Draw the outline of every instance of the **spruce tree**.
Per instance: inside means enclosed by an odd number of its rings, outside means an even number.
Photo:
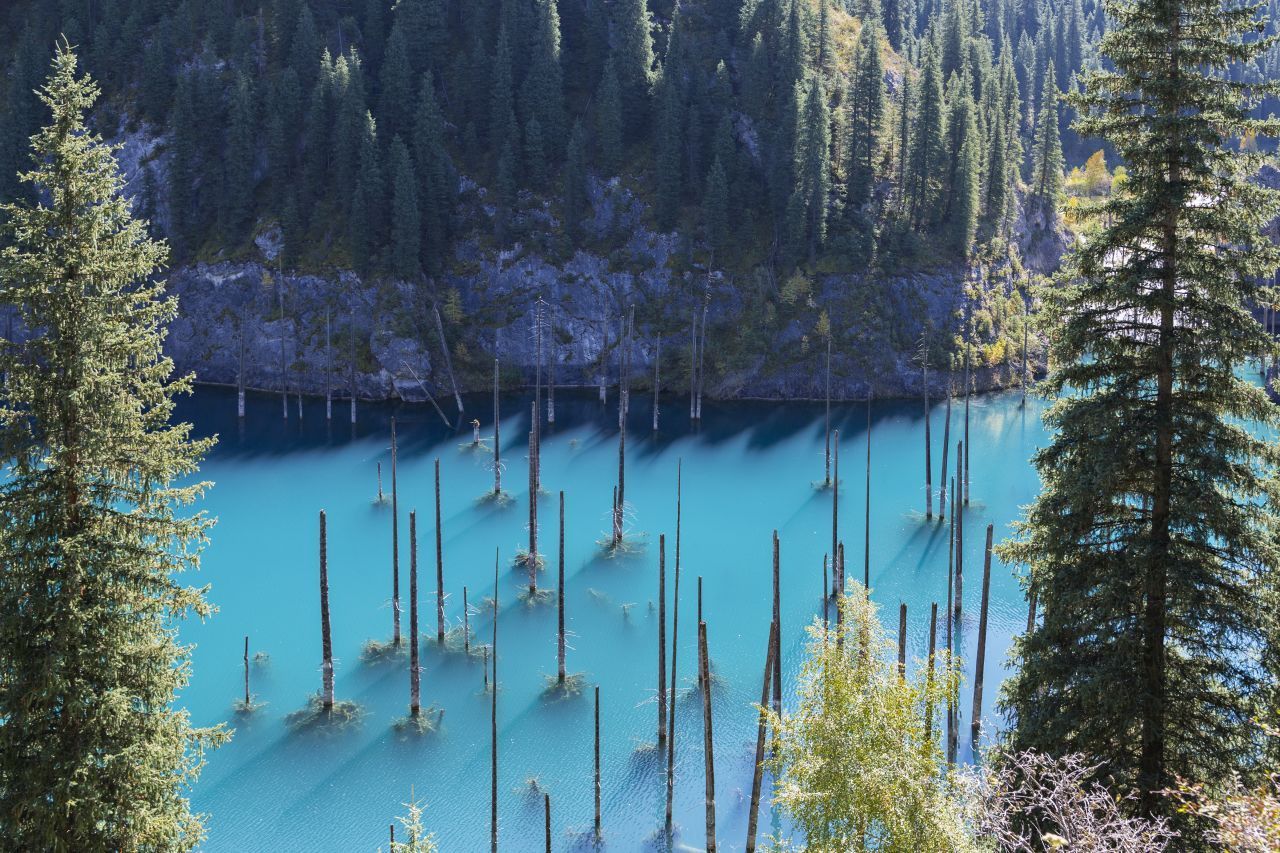
[[[622,155],[623,123],[621,101],[621,88],[617,77],[614,56],[610,54],[605,64],[596,98],[596,135],[599,148],[598,157],[600,168],[606,176],[616,175],[621,165]]]
[[[389,153],[389,172],[392,184],[390,267],[394,275],[405,280],[413,280],[420,271],[419,261],[421,230],[419,203],[416,186],[418,182],[408,150],[398,135],[392,141]]]
[[[510,37],[508,30],[504,27],[499,30],[491,72],[489,135],[490,147],[495,152],[502,152],[509,142],[514,146],[519,144],[515,110],[512,55]]]
[[[683,122],[684,112],[679,82],[674,74],[665,74],[659,85],[659,114],[656,128],[655,153],[656,188],[656,214],[659,227],[664,230],[670,230],[675,227],[680,207],[682,186]]]
[[[532,116],[526,124],[524,132],[524,169],[525,180],[528,188],[535,191],[543,190],[547,178],[548,166],[543,130],[536,116]]]
[[[563,150],[563,137],[566,122],[563,89],[563,77],[561,69],[560,26],[555,0],[536,0],[535,5],[529,70],[521,87],[522,114],[527,127],[530,119],[536,118],[542,134],[544,148],[554,161]]]
[[[36,166],[23,177],[43,201],[6,207],[9,244],[0,255],[0,300],[30,333],[21,342],[0,340],[0,368],[7,380],[0,401],[0,455],[7,476],[0,488],[0,720],[0,813],[4,814],[4,846],[17,850],[189,850],[201,843],[205,831],[186,799],[208,748],[226,738],[225,730],[195,728],[174,701],[190,677],[190,648],[178,640],[177,625],[188,614],[211,615],[202,590],[182,585],[177,575],[196,568],[211,520],[183,509],[202,495],[207,483],[174,484],[192,477],[213,440],[192,440],[190,424],[171,424],[174,395],[190,391],[191,376],[173,378],[173,362],[161,352],[166,326],[177,316],[177,303],[153,277],[165,260],[164,246],[147,238],[145,223],[132,218],[113,151],[85,127],[84,117],[98,95],[94,83],[76,76],[76,59],[65,43],[57,50],[52,76],[40,94],[53,119],[32,141]]]
[[[403,28],[398,21],[394,26],[386,45],[386,55],[379,74],[378,121],[382,132],[393,137],[409,133],[412,119],[413,87],[414,78]]]
[[[791,250],[796,253],[806,251],[811,262],[826,239],[827,204],[830,185],[830,121],[826,98],[821,79],[815,74],[808,84],[797,121],[797,132],[794,153],[795,186],[787,208],[788,228]]]
[[[169,122],[172,133],[173,148],[169,179],[172,239],[176,254],[186,255],[197,242],[195,211],[195,185],[200,167],[197,139],[197,118],[191,74],[184,74],[178,79],[173,108]]]
[[[716,256],[723,263],[727,253],[730,233],[730,209],[728,177],[721,159],[717,154],[708,175],[704,199],[704,205],[707,240]]]
[[[358,170],[351,195],[350,214],[347,225],[348,246],[353,266],[363,272],[369,269],[372,257],[379,243],[381,234],[381,212],[384,206],[384,189],[377,138],[376,124],[371,114],[366,112],[358,159]]]
[[[936,217],[946,166],[946,131],[942,82],[937,55],[930,44],[926,47],[919,88],[913,92],[918,103],[911,131],[905,190],[910,200],[910,221],[917,225],[933,221]]]
[[[247,75],[242,73],[237,75],[235,86],[231,94],[230,123],[228,128],[223,189],[223,219],[227,237],[234,245],[248,237],[254,207],[254,187],[253,178],[256,149],[256,117],[253,94]]]
[[[309,92],[317,79],[322,46],[308,1],[304,0],[292,37],[289,65],[297,73],[304,92]]]
[[[444,261],[448,244],[453,231],[453,213],[459,177],[445,145],[445,121],[436,99],[433,76],[429,72],[423,75],[414,125],[413,144],[415,170],[419,183],[418,194],[423,234],[421,242],[423,264],[431,274],[439,271]]]
[[[981,138],[971,100],[966,92],[964,98],[969,107],[960,111],[962,127],[958,137],[958,149],[953,152],[954,164],[954,175],[948,207],[947,237],[951,249],[962,257],[967,257],[972,246],[977,228],[980,202],[981,178]]]
[[[571,243],[576,246],[581,236],[581,222],[587,211],[586,136],[580,121],[575,120],[568,145],[566,162],[563,174],[563,216],[565,231]]]
[[[1058,124],[1058,93],[1055,81],[1054,69],[1051,65],[1047,72],[1041,104],[1037,120],[1027,203],[1031,214],[1046,227],[1054,227],[1058,219],[1058,206],[1064,187],[1063,167],[1064,163]]]
[[[614,32],[617,39],[615,50],[611,57],[615,62],[615,71],[618,79],[624,127],[628,133],[638,133],[643,128],[649,112],[648,107],[653,79],[654,54],[650,29],[650,20],[646,0],[619,0],[614,6],[616,18]]]
[[[875,25],[868,21],[862,28],[855,58],[855,69],[849,101],[847,189],[846,208],[853,214],[869,201],[875,174],[875,161],[885,113],[885,92],[879,34]]]
[[[1061,395],[1045,418],[1055,437],[1034,459],[1044,485],[1007,556],[1030,566],[1030,583],[1042,605],[1043,623],[1014,645],[1020,666],[1006,685],[1005,703],[1014,723],[1013,746],[1088,754],[1119,792],[1136,792],[1144,813],[1172,812],[1172,802],[1158,793],[1179,778],[1212,786],[1234,770],[1251,771],[1260,752],[1255,726],[1276,671],[1264,668],[1264,652],[1276,629],[1275,579],[1280,560],[1275,516],[1277,448],[1250,428],[1276,424],[1275,408],[1237,368],[1275,345],[1246,307],[1280,262],[1275,248],[1258,232],[1277,212],[1275,194],[1249,182],[1259,160],[1234,150],[1231,141],[1253,132],[1276,133],[1276,122],[1249,119],[1251,101],[1276,86],[1233,82],[1229,69],[1258,55],[1267,42],[1245,38],[1256,30],[1255,8],[1204,0],[1124,0],[1105,7],[1112,27],[1101,43],[1113,70],[1093,72],[1081,97],[1078,132],[1110,140],[1129,169],[1123,190],[1104,202],[1100,227],[1073,256],[1068,285],[1045,290],[1046,314],[1056,319],[1046,394]]]

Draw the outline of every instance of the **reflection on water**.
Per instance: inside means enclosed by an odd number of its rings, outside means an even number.
[[[427,804],[427,822],[445,851],[484,849],[489,827],[489,706],[481,658],[435,642],[434,458],[441,459],[444,577],[449,628],[461,625],[466,586],[473,643],[488,642],[492,619],[480,602],[492,595],[494,548],[500,552],[500,821],[503,850],[542,850],[542,790],[550,793],[557,850],[587,838],[593,819],[591,692],[553,701],[544,697],[545,678],[556,670],[555,603],[527,604],[517,599],[528,577],[511,562],[526,541],[528,396],[503,398],[503,482],[514,498],[506,507],[477,500],[493,486],[488,454],[470,449],[472,416],[492,435],[492,402],[473,397],[456,432],[429,405],[399,408],[400,578],[405,635],[408,631],[408,513],[417,508],[423,704],[444,710],[441,731],[408,739],[392,728],[408,705],[408,662],[361,663],[363,644],[391,637],[391,508],[376,504],[378,461],[390,494],[389,407],[362,406],[354,435],[343,405],[329,428],[322,401],[309,401],[300,425],[295,404],[284,424],[277,396],[251,397],[243,430],[236,421],[234,392],[205,388],[180,403],[180,415],[222,439],[201,472],[216,483],[204,506],[219,519],[201,575],[220,611],[209,623],[183,626],[183,637],[195,645],[193,682],[182,698],[198,724],[227,720],[238,729],[232,742],[212,755],[192,799],[210,817],[207,850],[313,849],[343,851],[385,849],[388,825],[412,794]],[[650,399],[634,396],[628,434],[626,495],[636,551],[611,558],[596,543],[606,536],[617,467],[617,415],[590,395],[557,394],[557,424],[543,427],[541,546],[551,568],[539,583],[554,585],[556,491],[566,494],[568,669],[601,686],[605,838],[612,849],[637,849],[651,842],[663,819],[665,767],[651,749],[657,722],[657,541],[664,532],[668,541],[668,596],[673,592],[676,462],[683,458],[684,501],[678,668],[686,688],[695,673],[696,577],[703,577],[703,607],[719,693],[714,702],[718,824],[723,850],[742,849],[754,746],[754,711],[771,609],[771,530],[781,535],[784,680],[789,690],[800,663],[803,625],[821,613],[822,557],[831,545],[831,493],[814,487],[824,476],[822,404],[708,403],[701,428],[691,429],[680,400],[665,406],[662,432],[652,434]],[[873,406],[870,562],[873,596],[895,620],[898,602],[908,603],[911,652],[924,656],[930,602],[946,602],[947,527],[924,521],[923,410],[918,402],[886,402]],[[985,525],[995,523],[997,542],[1038,487],[1027,458],[1044,439],[1039,403],[1014,393],[974,399],[971,415],[972,504],[966,509],[964,655],[974,646]],[[360,726],[330,735],[291,734],[283,722],[320,684],[316,513],[327,510],[332,624],[338,697],[358,701],[366,711]],[[863,574],[866,406],[854,403],[832,411],[840,433],[840,522],[851,579]],[[682,690],[676,721],[676,821],[687,843],[700,848],[703,836],[701,719],[698,699]],[[1025,602],[1010,569],[996,561],[992,575],[987,707],[1012,634],[1026,624]],[[244,635],[250,636],[252,692],[267,706],[247,720],[234,717],[231,704],[242,692]],[[933,409],[934,485],[939,485],[943,409]],[[951,444],[962,437],[962,405],[953,410]],[[787,831],[776,818],[763,820],[762,830]],[[968,723],[962,723],[962,753],[968,755]]]

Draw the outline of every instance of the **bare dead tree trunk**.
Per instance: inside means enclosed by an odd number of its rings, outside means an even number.
[[[540,425],[541,417],[541,382],[543,353],[542,346],[542,301],[540,297],[535,305],[533,317],[533,325],[535,349],[535,375],[534,400],[531,424],[531,429],[536,436]]]
[[[350,409],[350,421],[353,427],[357,422],[357,396],[355,342],[356,331],[354,306],[350,313],[349,367]]]
[[[602,345],[600,355],[599,401],[603,407],[607,401],[608,357],[609,319],[608,321],[607,311],[602,320],[603,331],[602,332]]]
[[[970,357],[968,335],[968,329],[966,326],[965,355],[965,388],[964,411],[963,461],[962,480],[961,487],[963,491],[963,504],[968,507],[970,500],[970,476],[969,459],[970,437],[970,410],[971,380]],[[961,460],[958,456],[958,465]]]
[[[494,441],[494,455],[493,459],[494,473],[494,488],[493,493],[496,497],[501,495],[501,461],[500,446],[499,367],[498,359],[494,359],[493,395],[494,427],[493,437]]]
[[[624,533],[625,490],[625,445],[626,431],[625,422],[620,426],[618,450],[618,480],[613,522],[614,547],[620,546],[622,542]]]
[[[594,689],[594,832],[596,841],[599,842],[602,838],[601,799],[602,788],[601,781],[601,747],[599,686],[597,684]]]
[[[845,570],[844,565],[845,551],[843,542],[838,542],[836,548],[835,569],[834,573],[839,579],[840,588],[835,600],[836,643],[838,648],[843,645],[843,635],[841,630],[842,622],[842,605],[844,590],[844,580]]]
[[[463,585],[463,592],[464,638],[464,654],[469,655],[470,651],[469,642],[469,614],[468,587]]]
[[[907,640],[907,603],[900,603],[899,614],[898,653],[898,673],[900,679],[905,679]]]
[[[654,433],[659,430],[660,369],[661,347],[661,338],[659,337],[656,342],[654,368],[654,389],[653,412],[653,419],[652,424]]]
[[[709,302],[710,296],[709,292],[705,295],[701,328],[701,337],[702,341],[699,350],[698,383],[696,413],[696,419],[700,422],[702,418],[702,401],[705,382],[706,323],[709,311]]]
[[[545,849],[546,853],[552,853],[551,811],[549,794],[544,794],[545,834]]]
[[[780,716],[782,712],[782,671],[780,597],[780,540],[775,529],[772,536],[773,606],[773,621],[775,628],[773,632],[775,644],[773,688],[773,707],[774,713]]]
[[[870,594],[869,567],[871,499],[871,438],[872,430],[871,407],[871,395],[869,390],[867,401],[867,414],[866,432],[867,436],[865,501],[864,542],[864,585],[868,598]]]
[[[558,611],[557,656],[557,680],[560,685],[564,685],[566,678],[565,604],[565,581],[564,564],[565,548],[564,525],[564,493],[562,489],[559,493],[559,538],[558,561],[558,591],[557,595]]]
[[[665,534],[659,534],[659,578],[658,601],[658,688],[657,696],[658,714],[657,742],[660,746],[665,744],[667,736],[666,655],[666,611],[665,556]]]
[[[831,479],[832,446],[831,413],[831,361],[832,345],[830,336],[828,336],[827,344],[826,363],[825,412],[825,456],[824,485],[830,485]]]
[[[441,315],[437,303],[433,300],[432,309],[447,371],[449,375],[455,402],[460,415],[463,411],[463,404],[456,380],[451,361],[451,355],[447,343]]]
[[[393,644],[398,648],[401,643],[399,590],[398,555],[398,494],[397,471],[397,447],[395,421],[394,415],[391,420],[391,456],[392,478],[392,547],[393,591],[392,600],[393,622]]]
[[[975,660],[975,669],[973,699],[973,713],[971,725],[972,747],[976,756],[980,741],[982,705],[985,667],[986,638],[988,619],[988,605],[992,549],[993,525],[988,524],[986,535],[982,592],[977,650]]]
[[[320,546],[320,597],[322,644],[322,709],[327,714],[332,711],[334,703],[334,669],[332,651],[329,603],[327,552],[326,512],[322,509],[319,514]]]
[[[950,520],[949,525],[947,579],[947,603],[945,627],[946,637],[946,646],[950,660],[955,651],[954,632],[953,634],[954,620],[953,602],[955,578],[954,571],[956,502],[953,498],[950,508]],[[957,746],[956,715],[956,704],[954,696],[949,691],[947,707],[946,755],[949,764],[955,764]],[[954,496],[955,482],[954,476],[951,481],[952,491]]]
[[[696,622],[700,624],[703,620],[703,615],[702,576],[697,576],[697,607]],[[700,665],[697,676],[699,689],[703,686],[703,675]]]
[[[695,307],[691,329],[690,382],[690,422],[696,421],[696,410],[698,358],[697,312]]]
[[[498,738],[497,715],[498,675],[497,671],[498,655],[497,651],[499,604],[498,570],[499,558],[498,551],[495,547],[495,555],[492,635],[493,685],[491,696],[491,853],[497,853],[498,849]]]
[[[931,522],[933,515],[932,482],[931,453],[931,417],[928,382],[928,356],[927,347],[922,337],[921,352],[923,376],[924,412],[924,449],[926,496],[926,520]]]
[[[1028,373],[1027,369],[1028,363],[1028,308],[1025,295],[1024,293],[1022,300],[1023,314],[1023,334],[1021,378],[1021,407],[1025,408],[1026,400],[1026,392],[1028,381]]]
[[[528,484],[529,488],[529,512],[528,516],[529,544],[525,560],[529,573],[529,591],[531,595],[536,593],[537,549],[537,508],[536,441],[535,432],[531,429],[528,434],[529,462]]]
[[[326,418],[327,422],[332,422],[332,359],[331,336],[331,324],[330,309],[326,305],[325,326],[326,366],[325,371],[326,401]]]
[[[237,376],[237,416],[242,422],[245,417],[246,413],[245,401],[246,397],[244,373],[245,367],[245,313],[242,309],[239,321],[239,346]],[[12,331],[12,318],[10,324],[9,340],[13,340]],[[8,378],[6,375],[5,380],[7,385]]]
[[[284,295],[284,281],[281,273],[279,277],[279,285],[277,291],[280,316],[280,378],[282,401],[282,413],[284,421],[288,422],[288,396],[286,350],[286,343]]]
[[[952,375],[949,367],[947,379],[947,387],[941,474],[939,508],[939,520],[946,516],[948,461],[950,436],[951,407],[952,403]]]
[[[251,705],[250,683],[249,672],[249,638],[246,634],[244,645],[244,702],[247,710]]]
[[[682,460],[678,459],[677,472],[677,506],[675,560],[675,575],[673,599],[672,646],[668,717],[666,800],[665,825],[667,834],[671,835],[674,786],[674,763],[675,719],[677,684],[679,590],[681,551],[681,498]]]
[[[548,350],[548,391],[547,420],[549,424],[555,424],[555,402],[556,374],[555,370],[558,359],[558,348],[555,334],[554,321],[549,329],[551,340]]]
[[[964,522],[963,507],[956,512],[956,551],[955,574],[955,621],[959,622],[962,612],[963,586],[964,540]],[[958,459],[962,458],[964,443],[959,441],[957,455]]]
[[[445,638],[445,606],[442,543],[441,481],[440,474],[440,458],[435,458],[434,463],[435,501],[435,533],[436,555],[437,605],[437,642],[443,645]]]
[[[834,476],[832,488],[832,531],[831,538],[832,544],[831,553],[835,561],[838,548],[838,517],[839,479],[839,444],[840,432],[837,428],[833,433],[833,442]],[[839,565],[833,565],[831,596],[836,598],[841,594],[843,581]]]
[[[935,667],[937,628],[937,605],[934,601],[931,606],[927,672],[926,677],[926,692],[931,691],[935,676]],[[925,727],[924,738],[927,743],[932,741],[934,710],[932,700],[928,699],[926,703],[925,714]]]
[[[765,710],[769,700],[771,678],[774,667],[777,641],[777,624],[772,622],[766,653],[766,660],[762,682],[762,693],[758,709],[758,722],[752,788],[749,806],[747,839],[745,849],[749,853],[755,853],[759,806],[762,792],[762,783],[767,717]]]
[[[705,772],[706,847],[707,853],[716,853],[715,796],[711,688],[710,684],[706,627],[705,622],[700,621],[698,626],[699,638],[699,661],[702,686]]]
[[[416,522],[416,510],[411,510],[409,514],[410,544],[410,674],[410,716],[417,717],[420,711],[420,672],[418,630],[417,547]]]
[[[384,500],[384,494],[382,486],[381,471],[381,465],[379,461],[376,464],[377,475],[378,503],[381,504]]]
[[[824,553],[823,558],[822,607],[823,605],[823,611],[824,641],[825,643],[825,632],[829,625],[829,607],[832,596],[830,594],[831,587],[828,582],[828,563],[829,555]]]

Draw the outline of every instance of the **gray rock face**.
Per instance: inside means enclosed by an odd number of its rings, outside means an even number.
[[[560,386],[615,385],[619,379],[623,317],[634,311],[635,325],[628,356],[634,386],[649,386],[660,350],[663,393],[689,392],[694,327],[706,323],[705,392],[714,397],[821,398],[826,387],[825,346],[814,333],[818,305],[827,306],[837,346],[832,359],[832,394],[838,398],[917,396],[925,389],[913,355],[921,335],[941,341],[956,329],[965,286],[961,268],[883,278],[854,275],[822,275],[812,282],[813,294],[787,318],[770,317],[778,282],[735,281],[692,265],[679,236],[649,229],[644,204],[617,179],[589,182],[590,213],[583,225],[588,247],[554,263],[544,253],[518,245],[497,254],[474,236],[456,243],[454,271],[425,284],[363,279],[348,271],[316,276],[277,270],[281,236],[274,225],[257,234],[251,259],[189,265],[170,271],[169,288],[179,299],[180,315],[165,344],[179,371],[194,372],[200,382],[296,393],[416,400],[490,388],[493,359],[501,360],[505,382],[532,383],[539,355],[534,315],[543,314],[542,363]],[[162,141],[145,128],[117,135],[129,194],[140,193],[147,168],[161,188],[168,159]],[[1065,243],[1038,223],[1022,223],[1029,267],[1054,269]],[[482,233],[494,212],[483,188],[464,176],[460,186],[465,215]],[[536,241],[560,228],[549,205],[528,205],[522,214]],[[1008,367],[974,373],[979,389],[1017,383],[1016,370]],[[166,199],[156,198],[154,213],[163,232],[167,219]],[[931,394],[940,394],[947,377],[936,370],[930,373]],[[754,129],[740,123],[736,130],[746,143]]]

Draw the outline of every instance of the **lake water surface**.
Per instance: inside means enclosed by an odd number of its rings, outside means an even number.
[[[392,726],[408,710],[408,663],[363,664],[362,645],[391,636],[391,507],[376,504],[378,461],[390,495],[389,407],[362,406],[354,437],[344,402],[327,428],[322,401],[308,401],[300,426],[295,401],[284,424],[278,396],[251,396],[243,432],[236,422],[234,392],[204,387],[180,404],[179,415],[221,439],[201,472],[216,484],[202,506],[219,519],[199,577],[219,611],[209,623],[184,625],[183,638],[195,645],[193,680],[181,699],[198,725],[226,721],[237,729],[232,742],[212,754],[193,795],[194,808],[209,814],[207,851],[305,850],[370,851],[387,847],[388,824],[416,797],[443,851],[480,851],[488,847],[490,719],[482,659],[436,645],[433,462],[441,459],[445,604],[450,628],[463,622],[463,585],[468,587],[474,643],[488,642],[492,621],[480,600],[492,595],[495,548],[499,553],[499,805],[502,850],[543,850],[543,791],[550,792],[555,849],[587,848],[593,819],[591,694],[549,701],[543,687],[556,668],[555,603],[528,605],[516,599],[528,577],[511,562],[526,541],[528,396],[503,397],[502,440],[508,507],[477,501],[492,485],[489,454],[469,450],[471,428],[447,429],[430,406],[399,407],[400,567],[404,633],[408,633],[409,510],[417,508],[423,704],[444,709],[439,732],[404,738]],[[713,696],[718,820],[721,849],[743,849],[760,680],[771,609],[771,531],[781,536],[784,705],[801,662],[804,624],[821,614],[822,561],[831,541],[831,491],[822,489],[824,425],[822,404],[705,402],[702,427],[690,429],[687,399],[665,402],[661,432],[651,432],[651,397],[633,396],[628,432],[626,496],[636,553],[609,557],[596,543],[606,536],[617,467],[617,398],[602,407],[594,395],[559,393],[556,425],[543,427],[541,549],[549,561],[539,583],[555,586],[555,492],[565,490],[568,668],[601,687],[604,839],[609,850],[656,849],[663,820],[665,765],[645,747],[656,741],[657,536],[668,535],[668,598],[673,585],[677,461],[683,459],[683,523],[678,666],[682,689],[676,718],[676,848],[702,849],[704,785],[700,701],[689,689],[696,665],[696,578],[701,575],[712,665],[722,680]],[[902,400],[873,406],[870,575],[883,620],[896,632],[898,603],[908,604],[911,656],[925,655],[930,602],[946,603],[947,526],[924,521],[923,406]],[[972,491],[965,517],[965,614],[960,652],[972,677],[985,526],[994,522],[998,542],[1039,488],[1028,458],[1047,438],[1039,418],[1044,404],[1014,392],[973,398],[970,415]],[[366,713],[359,725],[334,734],[294,733],[283,721],[321,685],[317,539],[319,509],[327,510],[332,625],[338,698],[360,702]],[[866,406],[835,406],[841,457],[840,530],[851,580],[863,576]],[[985,707],[991,712],[1011,636],[1026,625],[1026,604],[1012,571],[996,559],[992,571]],[[235,716],[231,705],[242,693],[244,635],[251,643],[253,692],[266,706],[248,719]],[[932,416],[934,487],[938,485],[945,411],[937,405]],[[468,398],[466,420],[477,416],[491,439],[492,403]],[[962,687],[961,757],[968,757],[970,683]],[[962,404],[952,414],[950,477],[955,471],[954,444],[962,435]],[[777,817],[765,815],[761,832],[787,832]]]

